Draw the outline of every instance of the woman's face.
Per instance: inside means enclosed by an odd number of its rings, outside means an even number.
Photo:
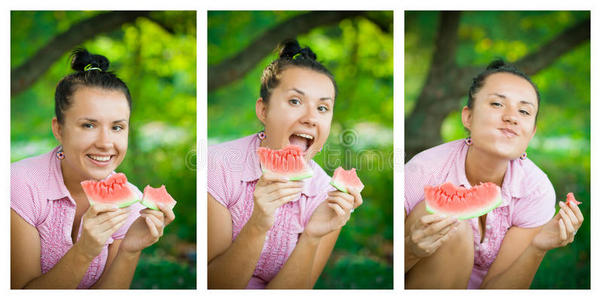
[[[296,67],[291,67],[280,73],[280,83],[273,91],[267,105],[263,102],[261,98],[256,101],[256,114],[265,127],[266,138],[262,145],[274,149],[280,149],[290,144],[299,145],[304,152],[305,158],[309,160],[318,153],[326,141],[329,134],[333,114],[335,93],[334,85],[328,76],[306,68]]]
[[[532,85],[522,77],[509,73],[495,73],[487,77],[482,88],[476,93],[472,109],[465,107],[462,112],[462,120],[465,127],[470,130],[473,146],[490,154],[507,159],[515,159],[525,152],[529,142],[535,133],[535,118],[538,108],[537,95]]]
[[[64,124],[59,124],[55,117],[53,121],[53,134],[62,145],[65,157],[62,163],[63,175],[72,177],[64,180],[86,180],[91,179],[100,180],[105,178],[120,165],[126,153],[128,145],[128,139],[130,111],[126,97],[121,91],[104,89],[93,87],[78,87],[71,97],[71,105],[64,113]]]

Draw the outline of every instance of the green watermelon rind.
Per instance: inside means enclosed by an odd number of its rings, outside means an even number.
[[[347,189],[344,184],[340,183],[341,182],[337,182],[333,180],[329,183],[340,191],[345,193],[349,193]]]
[[[462,215],[456,216],[459,220],[463,220],[470,219],[482,216],[483,215],[488,213],[499,206],[503,201],[501,195],[500,195],[496,198],[496,202],[489,206],[484,208],[479,211],[472,213],[467,213]],[[429,207],[428,203],[425,201],[426,210],[430,213],[433,214],[437,213],[442,214],[447,214],[443,212],[438,212]]]
[[[285,175],[286,179],[290,180],[291,181],[298,181],[303,180],[307,178],[309,178],[313,176],[313,170],[309,169],[306,169],[305,171],[298,173],[297,173],[290,175]],[[263,168],[262,173],[265,174],[274,174],[277,176],[281,176],[283,175]]]
[[[150,209],[159,211],[159,209],[155,204],[154,202],[145,200],[141,200],[140,203],[146,207]]]
[[[134,199],[129,201],[123,202],[121,202],[117,204],[114,204],[119,208],[123,208],[128,207],[136,203],[142,201],[139,199]],[[90,200],[90,205],[94,205],[94,201]]]

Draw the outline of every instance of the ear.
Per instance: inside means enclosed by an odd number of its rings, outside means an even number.
[[[534,136],[536,132],[537,129],[536,124],[533,129],[532,133],[529,140],[531,140]]]
[[[265,125],[265,121],[267,116],[267,106],[264,102],[262,98],[261,97],[257,99],[256,104],[256,115],[259,120]]]
[[[62,144],[62,130],[61,125],[56,117],[53,117],[52,122],[52,131],[54,136],[59,143],[60,144]]]
[[[472,110],[466,106],[464,106],[462,110],[462,122],[464,127],[470,131],[471,131],[471,128]]]

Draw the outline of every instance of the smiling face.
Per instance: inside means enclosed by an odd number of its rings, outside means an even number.
[[[80,181],[92,179],[100,180],[105,178],[121,164],[127,151],[130,110],[125,96],[121,91],[82,86],[76,89],[71,98],[71,105],[64,113],[63,125],[59,123],[55,117],[53,121],[53,134],[62,145],[65,157],[61,162],[63,174],[65,181]]]
[[[535,119],[538,109],[537,95],[532,85],[525,79],[510,73],[494,73],[486,78],[484,85],[476,94],[472,110],[465,106],[462,112],[462,120],[465,127],[469,130],[475,148],[505,159],[515,159],[525,152],[529,142],[536,132]]]
[[[309,160],[318,153],[328,138],[333,114],[335,93],[334,85],[329,77],[319,72],[300,67],[289,67],[280,73],[280,84],[273,90],[267,105],[261,98],[257,100],[256,107],[257,116],[265,127],[266,139],[262,142],[262,146],[274,149],[280,149],[290,144],[299,145],[304,152],[305,158]]]

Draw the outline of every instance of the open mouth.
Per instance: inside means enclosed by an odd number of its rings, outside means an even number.
[[[304,153],[305,152],[311,147],[311,146],[314,142],[314,136],[313,136],[309,134],[299,133],[295,133],[289,137],[289,141],[291,145],[295,145],[300,147]]]

